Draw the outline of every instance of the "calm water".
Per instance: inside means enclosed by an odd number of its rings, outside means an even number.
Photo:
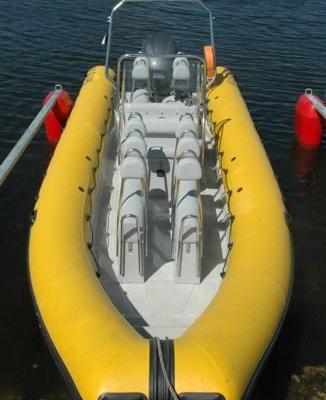
[[[293,109],[296,99],[305,87],[311,86],[322,96],[326,88],[326,0],[259,0],[243,1],[211,0],[207,2],[216,14],[216,46],[219,63],[229,66],[236,76],[278,178],[288,208],[292,216],[295,258],[295,277],[294,294],[285,325],[278,342],[257,386],[253,399],[285,400],[291,373],[300,372],[303,365],[325,363],[326,257],[326,142],[318,152],[301,154],[293,145]],[[5,156],[39,108],[43,97],[55,83],[60,82],[75,96],[85,73],[92,65],[104,62],[104,51],[100,44],[106,27],[105,22],[111,3],[103,0],[48,1],[40,0],[0,0],[0,159]],[[44,136],[40,133],[1,190],[0,197],[1,214],[0,271],[0,399],[69,399],[69,395],[44,343],[35,318],[28,287],[26,260],[30,213],[49,158],[49,153]],[[150,23],[154,22],[156,32],[160,23],[165,24],[165,29],[177,37],[184,36],[183,48],[198,52],[208,30],[200,32],[206,21],[195,9],[192,13],[180,6],[174,12],[170,5],[164,12],[157,7],[154,13],[147,7],[135,6],[119,17],[117,32],[114,38],[114,58],[125,51],[139,50],[143,35],[150,31]],[[180,23],[183,15],[186,21]]]

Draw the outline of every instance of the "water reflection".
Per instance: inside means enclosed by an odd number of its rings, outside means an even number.
[[[308,182],[312,175],[317,165],[320,153],[320,148],[313,149],[304,147],[297,142],[294,140],[292,154],[294,170],[298,181],[303,184]]]

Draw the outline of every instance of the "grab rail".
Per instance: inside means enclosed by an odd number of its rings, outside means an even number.
[[[143,252],[141,244],[142,243],[141,238],[141,234],[139,220],[138,216],[134,214],[125,214],[127,215],[123,215],[121,219],[119,229],[120,227],[120,268],[119,266],[120,275],[123,276],[125,275],[125,250],[124,241],[122,235],[122,231],[123,223],[126,218],[134,218],[136,222],[137,230],[137,236],[138,252],[139,272],[141,276],[144,276],[144,265]]]
[[[5,159],[0,166],[0,186],[2,185],[26,149],[30,143],[41,127],[45,119],[54,106],[59,96],[62,91],[62,85],[56,85],[52,94],[26,130],[9,153]]]
[[[114,82],[116,90],[115,103],[115,112],[120,114],[125,122],[126,85],[126,62],[130,62],[138,57],[139,57],[139,53],[137,54],[125,54],[121,56],[118,60],[117,67],[116,82]],[[198,104],[201,103],[204,113],[206,113],[206,84],[204,84],[204,68],[205,62],[203,58],[199,56],[195,55],[187,54],[182,54],[182,57],[184,57],[191,61],[195,62],[198,66],[197,75],[196,91],[199,99]],[[175,54],[163,54],[159,57],[166,60],[172,60],[179,55]],[[141,56],[150,58],[153,57],[157,57],[157,54],[147,53],[142,53]],[[198,74],[200,75],[198,78]]]
[[[200,263],[202,250],[201,249],[201,243],[202,229],[201,222],[196,215],[189,214],[182,217],[180,225],[180,228],[178,244],[176,251],[177,261],[176,259],[176,264],[177,276],[179,277],[181,276],[182,258],[183,249],[184,243],[183,237],[184,231],[184,225],[186,220],[191,219],[195,219],[197,222],[197,231],[196,229],[197,237],[196,243],[197,255],[197,268],[196,273],[197,277],[200,277]]]

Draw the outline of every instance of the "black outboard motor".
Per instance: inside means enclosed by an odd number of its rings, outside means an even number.
[[[162,35],[150,35],[143,43],[142,52],[149,54],[157,55],[157,56],[149,58],[151,77],[151,85],[155,96],[161,98],[170,95],[172,75],[172,67],[173,59],[160,56],[177,54],[178,50],[176,41],[169,37]]]

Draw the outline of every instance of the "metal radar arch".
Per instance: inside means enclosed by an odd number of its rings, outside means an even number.
[[[116,84],[114,80],[111,76],[109,72],[109,67],[111,52],[111,47],[113,27],[114,17],[116,12],[123,6],[127,3],[153,3],[162,2],[162,0],[122,0],[114,6],[108,19],[108,26],[106,46],[105,75],[112,85],[116,88]],[[212,49],[214,60],[215,58],[215,51],[214,28],[214,17],[209,7],[208,7],[200,0],[164,0],[164,2],[175,3],[191,3],[198,4],[208,15],[210,30],[210,45]]]

